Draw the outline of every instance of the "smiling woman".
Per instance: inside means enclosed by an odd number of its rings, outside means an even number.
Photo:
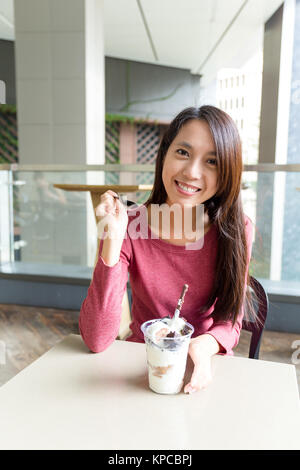
[[[214,316],[217,321],[230,320],[236,321],[245,300],[245,281],[247,265],[250,259],[250,251],[249,240],[247,245],[245,229],[245,217],[243,213],[241,198],[242,155],[241,140],[235,123],[227,113],[213,106],[203,106],[199,108],[188,108],[179,113],[171,123],[162,140],[158,153],[154,185],[150,197],[146,203],[148,211],[152,204],[174,203],[194,205],[204,204],[205,209],[204,220],[205,233],[213,223],[218,229],[219,240],[218,253],[218,259],[215,276],[214,288],[204,309],[209,308],[214,304]],[[188,184],[201,190],[190,192],[187,188]],[[248,306],[247,310],[252,312],[249,298],[247,298]],[[251,225],[248,219],[246,224]]]
[[[241,187],[242,159],[240,138],[235,124],[226,113],[212,106],[203,106],[199,108],[187,108],[177,115],[166,130],[158,151],[153,189],[148,201],[138,209],[127,210],[110,190],[103,195],[97,212],[105,222],[108,231],[102,237],[98,262],[95,268],[91,285],[81,309],[79,324],[82,337],[92,351],[99,352],[107,348],[117,336],[120,323],[122,300],[129,273],[132,292],[132,322],[130,326],[132,334],[127,341],[145,342],[140,327],[149,320],[166,317],[174,312],[174,302],[178,297],[183,284],[189,285],[189,293],[182,309],[182,316],[195,328],[188,352],[194,364],[193,375],[183,391],[189,393],[207,386],[211,379],[211,357],[216,353],[230,354],[238,342],[247,299],[246,290],[252,242],[252,224],[243,212],[240,193]],[[171,208],[175,206],[182,212],[183,220],[187,209],[194,219],[201,216],[204,228],[200,239],[193,243],[193,250],[188,249],[184,235],[178,240],[172,235],[166,240],[159,229],[149,239],[148,230],[153,234],[153,221],[151,216],[157,207]],[[131,229],[138,226],[137,212],[146,215],[146,236],[135,236]],[[168,210],[168,224],[174,225],[172,210]]]

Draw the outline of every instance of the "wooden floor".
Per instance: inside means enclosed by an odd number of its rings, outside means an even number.
[[[11,305],[0,305],[0,340],[5,346],[5,360],[0,358],[0,386],[6,382],[68,335],[73,333],[78,334],[78,322],[79,312],[74,311]],[[260,359],[264,360],[291,364],[294,350],[292,346],[293,341],[300,340],[300,334],[293,334],[265,331],[263,335],[260,352]],[[239,344],[234,355],[248,357],[250,333],[242,331]],[[300,364],[296,368],[299,391],[300,389]],[[300,361],[300,352],[298,357]]]

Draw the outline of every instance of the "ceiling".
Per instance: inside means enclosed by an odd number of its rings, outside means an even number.
[[[187,69],[196,74],[201,74],[206,81],[215,74],[217,70],[223,67],[238,67],[261,45],[263,25],[284,1],[282,0],[184,0],[116,0],[104,0],[105,55],[113,57]],[[14,41],[14,25],[13,0],[0,0],[0,38]]]

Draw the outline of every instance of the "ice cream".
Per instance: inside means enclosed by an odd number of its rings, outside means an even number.
[[[150,388],[157,393],[168,394],[174,394],[180,392],[183,382],[189,345],[191,336],[194,330],[193,326],[180,317],[174,318],[166,317],[162,319],[152,320],[144,323],[141,328],[144,334],[146,346]]]
[[[168,317],[163,318],[165,319],[159,319],[151,324],[148,328],[147,333],[152,342],[159,346],[164,347],[164,337],[174,337],[176,338],[182,336],[182,332],[185,326],[185,322],[183,318],[179,317],[173,320]]]

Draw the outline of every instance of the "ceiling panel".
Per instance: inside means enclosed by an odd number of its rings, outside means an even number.
[[[126,0],[104,0],[105,54],[113,57],[188,69],[193,73],[200,73],[207,79],[215,74],[220,67],[235,67],[261,43],[262,39],[263,25],[282,3],[283,0]],[[14,29],[13,0],[0,0],[0,38],[14,40]],[[245,7],[236,19],[235,17],[241,7]]]
[[[159,61],[165,65],[181,66],[190,69],[198,66],[231,20],[242,4],[244,0],[232,0],[228,1],[220,0],[186,0],[185,2],[173,0],[141,0],[143,7],[156,48],[158,52]]]
[[[210,57],[206,58],[198,67],[191,72],[203,74],[202,84],[204,85],[210,82],[216,75],[216,71],[224,67],[233,68],[239,68],[257,52],[258,48],[263,47],[263,42],[264,24],[279,7],[282,3],[282,0],[249,0],[236,21],[231,26],[226,35],[223,37],[221,42]]]
[[[239,66],[254,51],[262,44],[263,25],[284,1],[282,0],[184,0],[119,0],[104,0],[105,10],[105,25],[110,17],[109,25],[106,29],[106,53],[116,57],[162,65],[189,69],[193,73],[200,73],[204,76],[210,77],[221,67]],[[158,59],[156,60],[150,46],[150,42],[145,28],[145,37],[140,30],[142,17],[137,4],[141,5]],[[140,32],[140,44],[136,44],[133,32],[134,28],[138,28]],[[146,41],[149,47],[143,49]],[[126,27],[129,19],[131,24]],[[119,18],[123,17],[120,25]],[[130,5],[130,10],[125,10]],[[125,46],[130,43],[130,47]]]
[[[136,0],[104,0],[104,20],[105,42],[105,54],[109,56],[145,62],[151,62],[155,60],[139,9]]]

